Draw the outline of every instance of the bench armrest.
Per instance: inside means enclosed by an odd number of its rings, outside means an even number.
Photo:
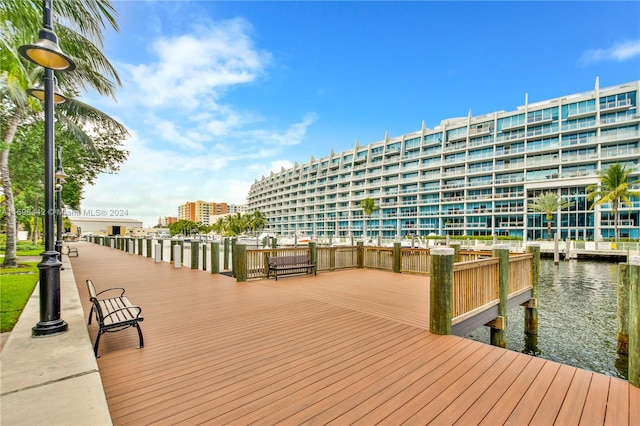
[[[97,293],[96,292],[96,297],[102,294],[110,291],[119,290],[121,291],[120,297],[124,296],[125,290],[124,288],[120,287],[114,287],[116,288],[111,288],[103,290]]]
[[[140,318],[141,312],[141,307],[140,307],[136,305],[131,305],[131,306],[120,308],[110,312],[106,315],[104,316],[104,320],[105,319],[111,316],[119,313],[123,311],[128,311],[131,309],[137,309],[138,311],[137,316],[136,314],[135,319],[139,319],[142,320],[141,316]]]

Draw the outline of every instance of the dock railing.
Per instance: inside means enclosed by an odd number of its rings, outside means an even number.
[[[539,261],[539,246],[532,246],[527,254],[510,254],[507,246],[495,245],[491,257],[454,263],[454,248],[440,248],[432,250],[430,286],[430,330],[438,334],[451,334],[464,335],[483,324],[492,328],[492,343],[501,346],[506,344],[504,332],[506,326],[508,309],[513,306],[524,305],[527,309],[534,310],[536,321],[528,329],[526,323],[524,328],[533,333],[537,332],[537,275],[539,268],[534,264]],[[529,314],[527,320],[533,315]]]

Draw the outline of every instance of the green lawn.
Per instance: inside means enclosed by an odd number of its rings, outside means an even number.
[[[0,268],[0,332],[11,331],[33,291],[39,279],[39,272],[36,261],[29,263],[21,263],[19,268]]]

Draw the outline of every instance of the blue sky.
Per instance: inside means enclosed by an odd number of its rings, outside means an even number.
[[[525,92],[533,102],[593,89],[597,75],[602,88],[640,79],[640,2],[294,2],[114,1],[121,32],[106,33],[104,51],[120,74],[124,86],[118,90],[117,102],[89,93],[82,99],[112,115],[128,128],[132,136],[125,144],[131,155],[118,174],[100,176],[94,186],[86,188],[82,211],[126,210],[129,218],[142,220],[147,227],[155,225],[159,216],[175,216],[180,203],[199,200],[244,204],[251,182],[271,172],[337,152],[383,140],[386,132],[392,137],[419,130],[423,121],[432,129],[445,119],[514,109],[524,103]]]

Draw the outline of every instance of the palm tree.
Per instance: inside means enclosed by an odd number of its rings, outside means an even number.
[[[547,238],[551,240],[551,231],[553,215],[555,213],[566,208],[570,207],[575,203],[564,200],[562,200],[558,194],[550,191],[538,195],[528,206],[529,211],[535,212],[544,213],[547,223]]]
[[[359,207],[363,210],[363,214],[369,218],[367,222],[366,232],[368,237],[369,231],[369,222],[372,215],[381,208],[375,204],[375,200],[371,198],[366,198],[360,201]]]
[[[228,215],[224,217],[224,223],[225,235],[232,236],[243,234],[249,228],[248,223],[248,215],[244,215],[238,212],[239,213]]]
[[[7,113],[7,121],[1,128],[3,145],[0,151],[0,172],[3,192],[5,197],[7,236],[4,266],[17,266],[16,252],[17,232],[14,200],[9,170],[9,151],[19,126],[23,124],[28,112],[41,109],[39,103],[27,97],[26,90],[41,78],[43,70],[20,56],[17,47],[33,42],[42,24],[42,3],[38,0],[5,0],[0,5],[0,88],[0,101]],[[61,49],[75,60],[77,67],[73,73],[58,73],[58,86],[69,100],[78,95],[81,90],[91,88],[103,95],[109,95],[115,98],[115,89],[121,82],[115,69],[102,53],[102,30],[108,25],[118,32],[114,9],[108,0],[73,0],[54,2],[54,13],[62,18],[56,27]],[[72,100],[57,109],[56,119],[82,143],[92,146],[92,139],[82,127],[107,127],[124,135],[128,133],[122,125],[104,113],[78,101]]]
[[[589,207],[594,209],[595,205],[602,204],[612,203],[612,208],[614,215],[614,228],[615,242],[619,241],[618,240],[619,208],[620,204],[631,206],[630,196],[640,197],[640,191],[633,190],[632,188],[640,184],[640,180],[638,179],[631,181],[630,180],[633,169],[629,169],[623,164],[616,163],[608,166],[606,169],[597,171],[601,183],[591,185],[586,188],[588,201],[597,200]]]
[[[248,224],[250,229],[254,232],[259,229],[263,228],[266,224],[266,219],[264,215],[258,210],[255,210],[249,215],[248,220]]]
[[[225,234],[225,222],[224,218],[220,218],[219,217],[215,223],[211,225],[212,230],[223,237]]]

